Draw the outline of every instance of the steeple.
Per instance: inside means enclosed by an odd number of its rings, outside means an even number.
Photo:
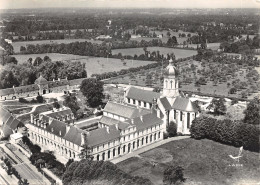
[[[164,81],[163,92],[163,96],[166,96],[168,98],[173,98],[177,96],[179,96],[178,83],[177,74],[178,74],[177,70],[174,65],[172,59],[169,60],[169,64],[166,68],[164,74]]]

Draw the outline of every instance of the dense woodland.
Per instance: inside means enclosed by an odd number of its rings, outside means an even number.
[[[49,81],[52,81],[53,79],[57,80],[58,78],[63,79],[67,78],[69,80],[87,77],[87,73],[84,65],[79,62],[65,61],[58,61],[52,62],[50,58],[46,56],[43,60],[38,56],[33,62],[30,57],[27,62],[23,64],[18,64],[15,58],[8,56],[7,60],[15,61],[3,66],[1,70],[0,79],[0,89],[8,88],[12,88],[14,86],[18,86],[34,84],[35,80],[41,75]]]

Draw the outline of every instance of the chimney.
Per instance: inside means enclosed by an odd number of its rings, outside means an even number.
[[[110,133],[110,129],[107,125],[106,129],[108,133]]]
[[[157,117],[160,118],[161,116],[160,115],[160,111],[161,110],[157,109]]]
[[[53,120],[54,119],[50,117],[49,120],[49,126]]]
[[[70,125],[68,124],[66,124],[66,132],[67,134],[70,128]]]
[[[31,122],[33,125],[34,121],[34,115],[32,114],[30,114]]]
[[[85,144],[86,134],[87,133],[82,132],[81,135],[81,146]]]

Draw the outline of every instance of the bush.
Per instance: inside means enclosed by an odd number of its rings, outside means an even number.
[[[184,175],[183,172],[183,168],[179,166],[168,166],[164,171],[164,175],[163,180],[164,184],[175,184],[180,183],[185,181]]]
[[[173,137],[177,135],[177,124],[172,121],[171,121],[167,127],[168,136],[171,137]]]
[[[44,99],[42,96],[38,95],[36,98],[37,102],[39,103],[43,103]]]
[[[259,152],[259,147],[260,143],[259,140],[260,130],[257,126],[237,121],[228,120],[228,119],[223,120],[219,120],[212,118],[201,116],[203,117],[196,118],[192,123],[190,131],[191,133],[191,137],[197,139],[201,139],[205,138],[213,140],[222,143],[238,147],[243,145],[244,149],[246,149],[252,151]]]
[[[28,103],[28,101],[27,100],[23,98],[19,98],[19,102],[22,103]]]

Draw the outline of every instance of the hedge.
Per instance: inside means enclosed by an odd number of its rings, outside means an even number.
[[[201,139],[205,138],[219,142],[237,147],[243,146],[244,148],[245,149],[256,152],[259,152],[260,146],[259,148],[260,143],[259,139],[260,133],[260,128],[257,126],[250,124],[244,123],[240,121],[233,121],[228,119],[222,120],[218,120],[214,118],[203,116],[202,117],[196,118],[192,123],[190,131],[191,133],[191,137],[197,139]]]

